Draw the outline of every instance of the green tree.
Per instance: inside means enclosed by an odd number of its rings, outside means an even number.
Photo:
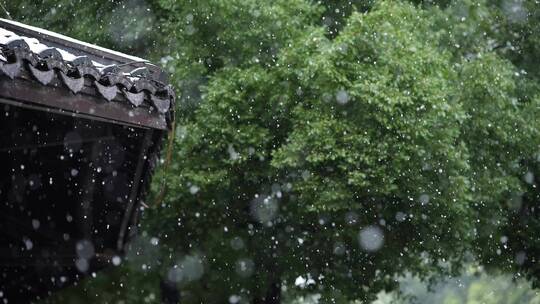
[[[306,27],[300,34],[288,34],[275,60],[225,65],[208,78],[200,106],[182,119],[172,173],[166,177],[171,189],[162,208],[150,212],[146,224],[152,233],[166,239],[168,249],[176,253],[166,267],[171,267],[181,254],[204,256],[207,272],[200,278],[212,291],[211,295],[199,281],[182,284],[187,300],[212,302],[232,294],[258,302],[276,302],[281,289],[295,289],[295,279],[301,275],[301,282],[312,280],[303,290],[322,293],[324,300],[369,299],[380,290],[395,287],[393,275],[409,271],[422,276],[455,271],[474,236],[489,237],[473,225],[473,219],[483,223],[501,212],[497,207],[487,203],[502,200],[521,185],[515,161],[532,154],[531,146],[536,140],[536,128],[527,125],[536,108],[535,100],[520,100],[514,66],[496,53],[481,49],[472,57],[444,49],[449,35],[441,30],[438,15],[412,6],[382,2],[366,14],[352,13],[343,29],[334,38],[318,27]],[[251,275],[238,270],[239,263],[245,263]],[[180,231],[189,237],[170,237]],[[223,289],[214,288],[225,280]]]
[[[540,227],[537,222],[538,206],[538,147],[538,104],[540,100],[540,81],[538,63],[540,44],[535,34],[540,28],[538,3],[534,1],[455,1],[443,11],[434,10],[440,14],[438,27],[445,28],[443,46],[454,53],[455,58],[473,59],[464,70],[462,76],[463,81],[473,81],[477,89],[470,90],[463,96],[470,101],[475,114],[479,116],[478,124],[471,128],[496,134],[489,143],[483,140],[474,154],[474,164],[480,165],[486,161],[500,168],[496,174],[490,173],[478,166],[473,170],[479,175],[484,175],[484,189],[475,185],[475,204],[478,234],[472,247],[481,262],[491,269],[509,271],[517,277],[528,276],[537,287],[540,274],[534,265],[540,257],[540,249],[535,233]],[[493,74],[484,74],[477,64],[497,69]],[[485,88],[497,83],[500,90],[490,90],[487,97]],[[479,133],[475,138],[489,138]],[[489,103],[480,104],[483,99]],[[515,110],[522,114],[513,114]],[[510,126],[516,126],[513,132]],[[490,111],[488,115],[481,112]]]

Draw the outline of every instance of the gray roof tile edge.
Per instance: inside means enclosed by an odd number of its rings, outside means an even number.
[[[144,103],[154,108],[161,114],[166,115],[169,126],[172,121],[174,114],[175,93],[171,86],[154,79],[145,67],[136,67],[126,73],[124,66],[121,72],[117,65],[105,65],[95,61],[86,56],[76,56],[65,50],[55,47],[50,47],[34,38],[23,37],[0,27],[0,75],[3,74],[12,79],[19,76],[26,66],[34,78],[41,84],[46,85],[52,81],[55,76],[59,78],[72,93],[79,93],[84,86],[84,78],[89,78],[93,83],[97,93],[106,100],[111,101],[120,95],[130,102],[131,106],[138,107]]]

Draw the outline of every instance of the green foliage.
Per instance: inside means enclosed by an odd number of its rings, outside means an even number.
[[[407,270],[420,275],[456,270],[443,261],[459,261],[475,233],[472,218],[491,220],[498,209],[492,206],[520,187],[519,175],[507,173],[531,150],[529,144],[535,140],[536,130],[527,126],[527,116],[531,107],[517,99],[514,72],[511,64],[493,54],[479,53],[473,58],[456,60],[455,53],[441,50],[446,36],[432,30],[438,22],[412,6],[381,3],[367,14],[353,13],[336,38],[328,39],[323,31],[314,29],[289,41],[289,46],[281,49],[277,63],[269,66],[254,64],[244,67],[230,64],[210,78],[202,96],[203,102],[181,127],[183,135],[176,148],[178,161],[167,181],[171,188],[167,203],[154,218],[158,221],[183,213],[181,231],[189,231],[190,241],[178,247],[192,246],[206,254],[210,269],[221,269],[219,279],[229,282],[220,298],[244,287],[246,297],[266,291],[261,282],[272,282],[276,271],[289,289],[296,276],[308,273],[317,279],[318,290],[327,300],[338,297],[368,299],[378,290],[393,286],[392,275]],[[223,246],[239,236],[248,239],[244,255],[254,262],[256,276],[252,286],[235,278],[234,260],[246,257],[224,246],[217,252],[215,241]],[[359,231],[367,226],[381,228],[385,238],[384,247],[375,253],[365,252],[358,244]],[[252,216],[260,197],[267,198],[267,213],[278,212],[275,218]],[[202,219],[183,212],[196,207]],[[158,224],[155,233],[163,234],[168,228]],[[344,216],[355,217],[355,224],[349,226]],[[334,255],[343,245],[345,257]],[[202,280],[209,283],[211,273]],[[227,226],[227,233],[217,232]],[[495,213],[483,214],[493,208]],[[214,288],[212,297],[220,292]],[[210,239],[205,235],[220,235]],[[205,294],[197,294],[207,301]]]
[[[229,1],[215,0],[202,2],[198,1],[177,1],[161,0],[160,3],[170,17],[165,29],[172,34],[170,42],[173,50],[185,58],[187,64],[199,64],[203,66],[209,71],[214,71],[224,66],[244,66],[256,64],[268,65],[275,61],[277,53],[287,41],[309,28],[310,24],[321,12],[319,8],[300,0],[288,1],[275,1],[270,5],[257,0],[241,0]]]
[[[161,12],[159,7],[150,1],[138,0],[123,1],[119,0],[98,0],[94,1],[72,0],[27,0],[7,1],[1,0],[3,4],[13,17],[17,21],[59,32],[66,35],[107,47],[126,52],[135,53],[140,56],[150,56],[158,40],[162,37],[159,27],[154,28],[161,18]]]

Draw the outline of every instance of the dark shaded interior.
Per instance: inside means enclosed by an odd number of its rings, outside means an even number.
[[[121,223],[132,191],[138,191],[133,181],[141,153],[146,130],[109,123],[14,106],[0,103],[0,290],[9,303],[26,303],[32,298],[45,296],[53,290],[70,284],[79,278],[106,265],[118,254],[117,245]]]

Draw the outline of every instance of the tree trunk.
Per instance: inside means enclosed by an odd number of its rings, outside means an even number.
[[[168,282],[166,279],[162,279],[160,282],[161,295],[161,299],[163,304],[179,304],[180,302],[180,292],[176,285],[176,284]]]
[[[281,303],[281,279],[279,276],[276,278],[274,278],[268,289],[266,293],[267,294],[262,297],[257,297],[253,300],[253,304],[277,304]]]

